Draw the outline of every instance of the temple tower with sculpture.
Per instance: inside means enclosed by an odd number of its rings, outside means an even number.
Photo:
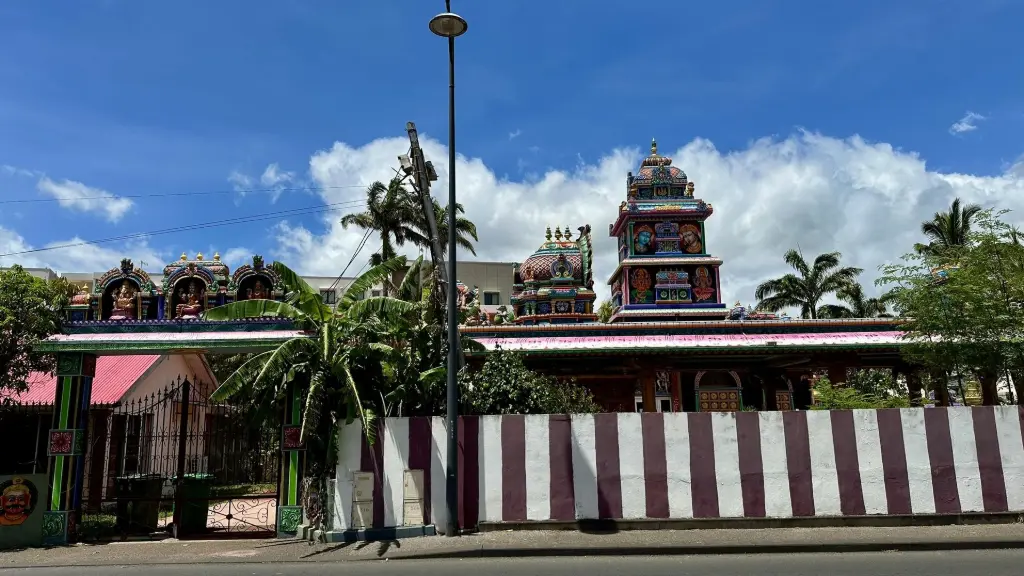
[[[611,322],[683,319],[724,319],[728,312],[721,300],[719,269],[722,261],[709,253],[704,221],[714,213],[711,204],[695,197],[695,185],[680,168],[672,166],[672,159],[658,154],[656,141],[652,141],[650,155],[643,160],[637,174],[629,173],[627,177],[627,198],[619,206],[617,218],[609,227],[609,234],[617,239],[618,263],[609,280],[614,311]]]

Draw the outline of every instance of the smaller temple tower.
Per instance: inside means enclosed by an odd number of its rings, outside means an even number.
[[[515,322],[519,324],[546,324],[592,322],[597,319],[593,306],[597,294],[593,291],[592,252],[590,225],[579,227],[579,237],[574,240],[568,226],[564,232],[558,227],[553,234],[551,228],[547,228],[544,242],[536,252],[515,268],[513,283],[513,291],[510,301],[514,310]]]
[[[682,170],[672,165],[671,158],[659,155],[656,141],[652,141],[650,155],[644,159],[636,175],[629,173],[627,177],[627,199],[620,205],[617,220],[609,226],[609,234],[618,240],[618,265],[609,280],[613,307],[612,322],[694,319],[724,319],[729,313],[721,299],[719,268],[723,261],[709,254],[705,232],[705,221],[713,212],[712,205],[694,196],[695,185]]]

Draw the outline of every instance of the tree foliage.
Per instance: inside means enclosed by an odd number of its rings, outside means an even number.
[[[47,281],[34,277],[20,266],[16,265],[0,272],[0,403],[9,400],[10,396],[24,392],[27,388],[26,380],[31,372],[52,372],[54,368],[54,356],[32,352],[34,347],[40,341],[61,332],[63,307],[68,303],[73,289],[64,277]]]
[[[840,265],[841,254],[837,252],[825,253],[816,257],[812,263],[808,263],[800,251],[791,249],[784,256],[785,262],[793,268],[796,273],[789,273],[781,277],[765,281],[756,288],[755,296],[758,300],[757,309],[772,312],[778,312],[788,308],[799,308],[802,318],[818,318],[819,302],[828,295],[836,293],[854,284],[862,270],[854,267],[844,267]]]
[[[882,391],[878,393],[869,393],[851,386],[845,386],[839,387],[833,386],[827,377],[819,377],[812,387],[816,395],[816,402],[812,409],[819,410],[864,409],[895,408],[909,407],[909,400],[905,394],[890,395]]]
[[[612,303],[608,300],[604,300],[599,306],[597,311],[598,321],[604,323],[608,323],[610,320],[614,310]]]
[[[890,297],[897,311],[905,320],[906,345],[903,352],[910,360],[937,372],[954,373],[974,373],[982,385],[983,401],[987,404],[998,403],[997,384],[999,377],[1024,365],[1024,310],[1024,246],[1017,242],[1013,228],[1001,220],[1003,213],[983,210],[972,214],[972,227],[963,245],[948,244],[941,250],[917,250],[903,257],[902,262],[884,267],[879,284],[890,288]]]
[[[915,244],[916,253],[926,253],[934,255],[940,255],[949,249],[965,246],[970,240],[972,221],[983,211],[981,206],[974,204],[963,206],[960,199],[956,197],[951,204],[949,211],[936,213],[932,219],[921,223],[921,231],[929,240],[929,244]]]
[[[535,373],[526,367],[521,356],[515,353],[498,349],[489,354],[482,368],[476,371],[466,370],[460,374],[460,384],[462,399],[462,414],[555,414],[594,413],[600,410],[589,390],[573,381],[561,382],[553,377]]]

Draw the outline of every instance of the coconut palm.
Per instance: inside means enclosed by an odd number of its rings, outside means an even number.
[[[800,251],[792,249],[785,253],[784,260],[797,272],[766,281],[757,287],[755,295],[758,300],[757,309],[772,312],[776,312],[793,307],[800,308],[802,318],[817,318],[819,303],[827,295],[837,293],[855,283],[858,275],[863,271],[859,268],[840,266],[841,253],[837,252],[825,253],[816,257],[812,264],[808,264]]]
[[[405,186],[402,178],[394,177],[386,185],[378,181],[370,185],[366,190],[367,206],[365,211],[343,216],[340,222],[345,230],[350,226],[377,233],[381,244],[379,251],[371,256],[371,265],[376,266],[395,257],[397,253],[397,248],[410,241],[418,244],[422,237],[417,225],[421,218],[417,203],[412,194]],[[389,278],[382,282],[384,296],[389,296],[393,284]]]
[[[457,246],[476,255],[474,243],[478,241],[478,236],[475,224],[463,216],[465,210],[462,204],[456,203],[456,240]],[[449,212],[448,207],[442,207],[437,200],[433,198],[433,203],[439,238],[441,242],[441,253],[442,257],[446,256],[448,248]],[[429,249],[429,236],[424,218],[420,218],[419,228],[422,234],[423,241],[420,245]]]
[[[887,297],[867,297],[864,292],[862,284],[854,283],[837,291],[836,296],[843,303],[839,304],[826,304],[819,307],[816,314],[820,318],[867,318],[890,317],[887,307]]]
[[[967,245],[970,233],[972,220],[983,208],[976,204],[962,206],[960,198],[955,198],[951,204],[948,212],[936,212],[932,220],[922,222],[921,231],[929,240],[928,244],[915,244],[915,250],[919,253],[940,254],[954,247]]]

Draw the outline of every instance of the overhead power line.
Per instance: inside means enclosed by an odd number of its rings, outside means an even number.
[[[329,289],[333,291],[340,282],[353,262],[365,245],[373,229],[367,229],[364,234],[360,242],[357,246],[345,267],[344,268],[332,284]]]
[[[317,186],[278,188],[244,189],[164,193],[148,194],[120,195],[111,194],[94,196],[67,198],[36,198],[0,200],[0,204],[21,204],[89,200],[109,200],[196,196],[228,194],[271,193],[297,191],[313,191],[360,188],[365,189],[366,185],[350,185],[346,186]]]
[[[170,228],[124,235],[95,240],[91,240],[1,254],[0,257],[16,256],[21,255],[89,245],[93,245],[189,231],[270,220],[283,217],[340,211],[362,207],[366,205],[366,200],[359,200],[327,204],[318,206],[276,211],[272,213],[224,219],[216,221],[186,225]]]

